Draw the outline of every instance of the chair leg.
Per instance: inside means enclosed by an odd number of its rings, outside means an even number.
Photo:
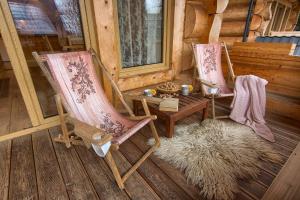
[[[212,115],[213,119],[217,118],[215,116],[215,101],[214,94],[212,94]]]
[[[120,189],[124,189],[124,182],[129,178],[132,173],[136,171],[139,166],[155,151],[160,144],[160,140],[158,135],[154,124],[153,121],[150,121],[149,123],[153,137],[155,138],[155,143],[139,160],[121,177],[120,173],[117,167],[110,151],[109,151],[105,157],[105,159],[109,166],[113,174]],[[119,148],[115,148],[116,150]]]
[[[160,145],[160,140],[155,126],[153,121],[152,119],[149,123],[150,128],[153,136],[155,138],[156,144],[155,144],[158,148]],[[149,110],[149,108],[145,99],[141,99],[143,100],[141,101],[146,115],[149,116],[151,116],[151,114]]]
[[[121,176],[114,160],[110,151],[106,154],[105,159],[105,160],[109,166],[113,174],[118,185],[120,189],[124,189],[124,182],[122,180]]]
[[[152,135],[154,138],[156,143],[155,144],[156,147],[159,147],[160,145],[160,137],[159,137],[155,126],[153,121],[152,119],[149,123],[149,124],[151,131]]]
[[[67,127],[63,110],[61,99],[59,95],[55,95],[55,99],[58,112],[61,125],[62,133],[63,133],[62,137],[60,134],[59,137],[56,139],[61,142],[62,141],[64,142],[67,148],[70,148],[71,146],[71,142],[69,137],[69,133],[67,129]]]

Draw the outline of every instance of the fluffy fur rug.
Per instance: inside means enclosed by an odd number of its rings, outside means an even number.
[[[280,156],[271,147],[266,141],[256,136],[252,130],[246,126],[227,120],[225,121],[208,119],[201,123],[194,123],[187,125],[177,125],[175,131],[175,135],[172,139],[164,138],[161,139],[161,145],[155,153],[158,157],[167,161],[184,172],[187,178],[190,183],[199,185],[203,195],[210,199],[234,199],[234,194],[239,190],[237,178],[253,178],[257,176],[259,172],[258,167],[262,161],[280,162]],[[149,144],[153,144],[153,140],[149,140]]]

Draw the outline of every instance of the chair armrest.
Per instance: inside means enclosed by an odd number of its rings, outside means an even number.
[[[136,120],[142,120],[146,118],[151,118],[151,120],[156,120],[157,118],[157,116],[155,115],[151,115],[149,109],[148,104],[146,103],[151,103],[159,105],[161,101],[164,101],[160,98],[154,97],[150,97],[139,95],[140,96],[132,95],[126,95],[126,97],[132,100],[141,101],[143,108],[146,114],[145,116],[130,116],[129,119]]]
[[[150,117],[152,120],[156,120],[158,118],[156,117],[158,116],[154,115],[149,116],[146,115],[142,116],[130,116],[129,119],[139,121]]]
[[[142,101],[143,101],[144,98],[147,102],[147,103],[151,103],[159,105],[162,100],[161,98],[153,97],[149,97],[141,95],[132,95],[126,94],[123,96],[131,100]]]
[[[90,146],[90,144],[102,145],[112,140],[112,135],[110,135],[102,131],[102,130],[88,124],[80,121],[74,118],[68,116],[66,120],[74,125],[74,130],[75,134],[83,139],[84,143],[88,146]],[[97,139],[97,138],[101,138],[102,139]]]
[[[203,84],[209,87],[216,88],[217,84],[210,82],[207,81],[199,78],[196,79],[198,80]]]

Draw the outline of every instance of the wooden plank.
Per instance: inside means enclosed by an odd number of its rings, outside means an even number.
[[[244,180],[245,181],[239,181],[239,185],[242,190],[243,191],[244,191],[249,195],[255,199],[261,199],[261,198],[264,194],[267,189],[267,188],[253,180],[248,181]]]
[[[54,148],[59,165],[66,187],[68,194],[70,199],[98,199],[97,194],[78,156],[76,152],[75,148],[68,148],[63,144],[54,142],[54,138],[61,134],[61,128],[55,127],[49,130]]]
[[[36,172],[37,181],[38,187],[39,199],[68,199],[68,195],[60,170],[52,144],[48,131],[49,130],[45,130],[40,133],[38,132],[33,134],[32,137],[34,155]]]
[[[5,135],[0,136],[0,142],[1,142],[14,139],[15,138],[32,134],[34,132],[35,132],[47,129],[51,127],[52,127],[56,126],[60,124],[60,121],[55,117],[56,119],[47,123],[39,125],[34,127],[22,129],[23,130],[14,131],[8,134],[3,134]]]
[[[163,171],[179,186],[188,194],[194,199],[203,199],[204,197],[200,195],[200,189],[196,186],[194,186],[188,183],[186,178],[184,174],[178,169],[175,168],[165,161],[160,159],[157,157],[153,155],[149,156],[153,162]],[[133,136],[130,140],[143,152],[146,152],[149,147],[149,145],[147,145],[147,140],[151,137],[149,128],[148,127],[143,130],[142,131],[143,134],[137,134]]]
[[[251,42],[249,43],[234,43],[234,45],[231,53],[231,57],[234,64],[235,73],[238,75],[252,74],[264,78],[269,82],[267,86],[268,95],[267,100],[267,109],[272,113],[295,119],[299,121],[300,119],[300,100],[299,102],[300,84],[299,78],[300,72],[300,61],[299,57],[288,55],[293,46],[292,44],[272,43],[261,43]]]
[[[9,176],[10,169],[11,149],[11,141],[6,141],[8,142],[0,142],[0,156],[1,160],[0,165],[0,199],[6,200],[8,198]],[[12,92],[10,92],[10,94],[6,97],[1,98],[0,101],[0,123],[0,135],[2,135],[9,131],[10,125],[11,114],[12,104]],[[11,90],[12,83],[10,83],[10,84],[6,86],[8,91]],[[7,89],[3,88],[1,89],[5,90]]]
[[[10,79],[8,78],[3,78],[5,79],[0,79],[0,98],[4,98],[9,96],[9,92],[10,86],[9,88]]]
[[[35,170],[33,154],[31,136],[25,136],[12,140],[11,161],[10,177],[9,194],[9,199],[38,199],[37,187]],[[11,132],[31,126],[30,120],[28,115],[26,109],[24,102],[19,92],[15,91],[16,92],[12,105],[12,111],[10,129]]]
[[[242,192],[241,190],[240,192],[235,195],[235,199],[238,200],[252,200],[255,198],[253,198],[247,194]]]
[[[274,179],[276,177],[266,171],[262,169],[261,169],[259,174],[258,176],[258,180],[264,184],[265,186],[269,187]]]
[[[299,174],[300,168],[300,144],[298,144],[296,148],[287,162],[277,176],[265,194],[262,199],[264,200],[273,199],[281,199],[283,200],[288,199],[292,200],[293,199],[299,199],[300,195],[300,172]]]
[[[292,135],[299,138],[300,141],[300,127],[299,123],[296,122],[298,121],[292,121],[290,118],[278,116],[279,115],[272,115],[267,118],[268,123],[269,123],[273,126],[289,135]]]
[[[180,1],[175,1],[175,11],[176,15],[174,15],[174,28],[173,30],[175,34],[173,36],[172,55],[172,62],[173,66],[172,67],[174,70],[175,76],[179,74],[182,70],[182,57],[183,39],[185,11],[186,0],[182,0]]]
[[[37,187],[35,171],[34,160],[33,156],[31,136],[24,136],[19,138],[12,141],[11,162],[10,182],[9,189],[9,199],[38,199]]]
[[[149,159],[146,159],[144,162],[137,170],[140,174],[148,183],[159,196],[160,198],[165,199],[191,199],[191,197],[189,196],[175,183]],[[142,156],[142,152],[131,142],[130,141],[126,141],[121,145],[120,150],[122,153],[131,164],[133,164]]]
[[[149,185],[141,176],[138,172],[135,172],[126,180],[125,185],[125,190],[131,199],[160,199],[159,197]],[[118,150],[117,152],[113,152],[113,156],[120,172],[122,174],[126,173],[130,168],[132,166],[126,159]]]
[[[109,168],[106,164],[104,160],[98,157],[91,149],[89,151],[86,147],[82,146],[76,146],[75,148],[86,171],[99,197],[100,195],[101,199],[109,199],[113,200],[114,199],[119,199],[121,200],[126,199],[130,199],[124,190],[120,190],[118,186],[113,177],[108,174],[111,173],[111,172]]]
[[[299,133],[300,131],[292,131],[286,129],[288,128],[282,128],[277,124],[273,122],[275,121],[269,121],[267,118],[268,124],[270,124],[270,126],[271,130],[275,131],[279,134],[292,140],[298,142],[300,141],[300,135]]]

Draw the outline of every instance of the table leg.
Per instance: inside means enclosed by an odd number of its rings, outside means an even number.
[[[207,106],[203,109],[202,116],[202,121],[203,121],[207,118],[208,114],[208,106]]]
[[[174,133],[174,129],[175,123],[172,119],[167,119],[166,122],[166,135],[168,138],[172,138]]]
[[[135,100],[133,100],[132,104],[133,102],[133,111],[136,116],[138,116],[139,110],[139,102]]]

